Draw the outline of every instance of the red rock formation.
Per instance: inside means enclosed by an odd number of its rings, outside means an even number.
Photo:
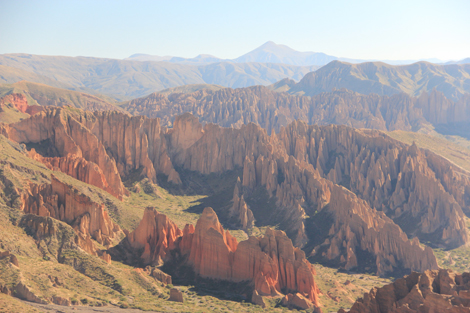
[[[470,174],[451,164],[447,161],[431,152],[419,149],[415,146],[408,147],[376,131],[361,131],[339,126],[329,126],[323,127],[309,126],[302,122],[295,122],[280,131],[278,136],[288,154],[299,160],[309,163],[324,177],[337,184],[343,184],[377,210],[383,211],[402,227],[411,219],[416,227],[404,228],[411,237],[418,235],[422,238],[434,234],[442,239],[436,243],[451,247],[462,245],[468,241],[468,236],[463,219],[463,210],[469,211],[466,200],[470,194],[468,186],[470,182]]]
[[[248,240],[240,242],[237,249],[234,254],[232,274],[232,280],[236,281],[253,280],[255,283],[255,289],[262,295],[278,295],[284,289],[291,291],[297,291],[304,295],[313,303],[319,307],[318,294],[318,290],[314,278],[315,272],[312,265],[306,260],[304,252],[298,248],[294,248],[291,241],[283,231],[275,231],[268,228],[264,236],[259,238],[251,237]]]
[[[128,115],[116,112],[96,112],[93,114],[85,114],[81,122],[93,133],[106,148],[110,155],[116,162],[118,170],[122,176],[127,176],[131,170],[136,170],[142,167],[142,173],[153,182],[156,182],[156,173],[162,173],[168,176],[170,181],[177,184],[182,183],[177,172],[176,172],[170,159],[166,141],[164,137],[165,129],[160,127],[160,123],[158,119],[150,119],[140,116],[132,117]]]
[[[294,248],[291,241],[284,232],[268,229],[263,237],[252,237],[238,244],[237,240],[224,230],[212,208],[205,208],[195,227],[188,224],[182,233],[166,216],[148,207],[138,228],[126,237],[133,248],[146,248],[141,257],[145,263],[155,263],[155,260],[169,260],[169,251],[176,248],[182,255],[186,255],[188,264],[192,266],[195,272],[202,277],[236,282],[251,281],[257,293],[262,296],[271,295],[280,295],[284,289],[302,294],[311,305],[319,306],[318,291],[314,278],[315,272],[313,266],[306,260],[304,252],[298,248]]]
[[[42,163],[52,170],[57,170],[86,183],[93,185],[121,199],[121,197],[107,182],[106,178],[98,165],[92,162],[89,162],[85,159],[76,155],[70,154],[64,157],[44,157],[37,153],[33,147],[28,153],[31,158]]]
[[[73,112],[63,109],[48,108],[44,111],[29,118],[16,123],[10,124],[5,130],[7,137],[12,140],[21,143],[39,143],[45,140],[50,140],[62,158],[70,154],[83,158],[87,161],[95,163],[102,171],[111,192],[114,195],[121,199],[123,195],[128,194],[122,183],[114,161],[107,154],[105,148],[91,132],[77,120],[81,116],[75,116]]]
[[[233,203],[230,211],[230,215],[236,218],[240,223],[243,229],[246,230],[252,228],[254,225],[255,220],[252,211],[248,207],[244,199],[243,194],[240,189],[242,188],[240,178],[237,178],[237,182],[234,190]]]
[[[168,300],[171,301],[179,302],[183,303],[184,301],[182,292],[176,288],[171,288],[170,291],[170,296]]]
[[[49,216],[65,222],[73,226],[77,233],[76,243],[87,252],[94,255],[102,255],[95,246],[91,239],[98,241],[102,245],[109,246],[120,230],[119,226],[112,221],[107,212],[103,204],[96,203],[87,196],[68,184],[62,182],[53,175],[51,175],[51,184],[36,185],[31,183],[29,188],[22,194],[23,204],[22,209],[24,212],[41,216]],[[104,256],[104,260],[108,261],[108,256]]]
[[[145,264],[161,265],[169,259],[169,251],[175,248],[175,242],[178,237],[182,236],[182,231],[165,215],[158,212],[153,208],[149,207],[144,211],[144,215],[138,227],[126,237],[131,246],[136,249],[144,248],[144,251],[141,257]]]
[[[188,230],[188,226],[185,228],[183,237],[180,246],[183,254],[188,254],[188,261],[193,267],[196,273],[203,277],[214,278],[224,280],[230,280],[232,276],[233,253],[237,248],[238,243],[236,239],[230,235],[229,231],[224,231],[215,212],[210,208],[205,208],[195,227],[194,231]]]
[[[364,297],[357,300],[348,313],[427,313],[442,312],[457,313],[470,312],[470,274],[466,273],[460,274],[454,273],[450,270],[426,271],[423,273],[414,272],[409,275],[381,288],[373,288],[368,294],[364,294]],[[346,311],[340,309],[339,313],[345,313]]]
[[[0,108],[6,104],[10,104],[19,111],[26,114],[33,115],[37,113],[42,111],[44,109],[40,106],[34,105],[29,107],[28,102],[26,96],[22,94],[14,93],[6,96],[2,98],[0,98]]]
[[[336,126],[317,127],[297,122],[271,136],[255,124],[243,125],[240,129],[224,128],[209,123],[202,127],[193,117],[186,115],[177,118],[171,131],[160,127],[158,121],[114,112],[73,114],[51,110],[36,115],[25,121],[10,125],[7,133],[13,138],[25,138],[19,141],[36,142],[42,138],[52,138],[58,151],[64,151],[65,147],[76,151],[79,156],[81,149],[75,142],[83,142],[83,135],[96,143],[97,163],[102,170],[99,159],[110,160],[123,175],[140,168],[145,175],[155,178],[156,173],[164,173],[178,181],[179,177],[173,166],[205,174],[216,173],[243,167],[242,187],[237,207],[232,210],[242,224],[249,226],[252,220],[249,209],[256,219],[257,209],[245,207],[242,202],[255,188],[266,188],[269,196],[276,196],[276,205],[269,217],[272,223],[281,225],[296,247],[303,247],[316,238],[308,238],[305,218],[325,209],[331,210],[341,223],[351,223],[353,219],[342,219],[346,212],[337,213],[329,204],[335,183],[345,185],[366,202],[358,202],[357,197],[350,197],[347,190],[336,190],[347,201],[348,207],[361,206],[353,218],[362,221],[354,225],[367,225],[367,220],[372,216],[382,220],[396,248],[381,242],[376,249],[358,230],[347,251],[342,249],[336,253],[334,247],[324,257],[329,260],[338,258],[343,266],[353,267],[356,248],[373,253],[381,275],[391,267],[381,265],[386,259],[395,259],[390,264],[408,264],[412,268],[421,271],[434,268],[435,260],[431,254],[423,252],[419,245],[413,244],[410,253],[404,254],[410,244],[400,231],[396,231],[391,220],[375,214],[372,209],[383,211],[399,223],[410,217],[419,218],[407,232],[411,236],[435,235],[442,239],[435,244],[458,245],[469,240],[463,222],[462,208],[470,192],[466,173],[457,170],[433,154],[405,146],[381,134]],[[328,235],[312,246],[323,243],[330,245],[334,237],[343,238],[347,232],[347,225],[338,225],[339,221],[333,230],[337,232]],[[48,121],[57,126],[51,127],[40,124]],[[431,258],[417,264],[418,257]],[[104,175],[109,183],[109,173]],[[37,131],[30,132],[27,126]]]
[[[439,91],[422,92],[419,97],[415,98],[403,93],[387,96],[380,96],[376,94],[361,94],[344,89],[337,89],[332,92],[316,94],[311,97],[303,97],[274,92],[263,86],[256,86],[247,88],[233,89],[227,88],[216,91],[201,90],[192,93],[165,95],[155,93],[148,96],[130,101],[123,107],[129,112],[136,115],[143,115],[153,118],[161,118],[163,126],[171,126],[173,117],[188,112],[196,116],[204,123],[216,123],[224,127],[239,127],[244,124],[253,123],[260,125],[270,133],[279,130],[295,120],[301,120],[313,125],[341,124],[357,128],[369,128],[383,130],[404,130],[411,131],[429,123],[435,124],[470,121],[470,97],[464,95],[455,103]]]

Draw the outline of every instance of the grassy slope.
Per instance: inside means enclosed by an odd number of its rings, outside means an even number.
[[[180,286],[187,301],[184,305],[166,301],[168,290],[162,286],[147,280],[135,272],[132,267],[115,261],[109,266],[95,257],[69,252],[68,257],[84,259],[86,264],[95,264],[86,266],[85,275],[67,265],[58,263],[51,255],[47,254],[48,260],[44,259],[44,250],[38,249],[34,239],[26,234],[25,230],[13,225],[12,221],[20,219],[22,214],[16,209],[0,205],[0,240],[5,250],[15,251],[18,255],[21,274],[35,292],[44,298],[56,295],[80,301],[85,298],[88,304],[99,305],[107,303],[118,305],[125,303],[131,307],[172,312],[212,311],[217,312],[259,312],[264,311],[259,307],[214,296],[206,291],[190,286]],[[221,203],[219,210],[226,210],[227,198],[231,198],[233,181],[240,174],[235,171],[224,175],[214,175],[210,177],[204,177],[188,172],[180,173],[188,183],[183,187],[171,186],[162,179],[160,183],[165,187],[149,186],[157,189],[156,193],[149,190],[147,181],[130,181],[126,182],[132,191],[130,197],[121,202],[102,191],[55,171],[55,175],[71,184],[97,201],[102,201],[107,204],[111,216],[124,228],[132,230],[136,227],[146,206],[156,206],[160,212],[167,214],[180,228],[187,223],[195,223],[204,206],[209,205],[216,207],[217,203]],[[318,275],[317,281],[322,291],[321,299],[326,313],[341,307],[346,308],[359,296],[374,285],[381,285],[387,281],[370,275],[361,275],[349,276],[336,270],[316,265]],[[19,164],[29,171],[20,172],[3,167],[3,175],[19,187],[29,180],[39,183],[47,182],[51,171],[17,151],[19,146],[8,142],[4,137],[0,136],[0,159],[15,164]],[[47,275],[59,278],[67,288],[53,287]],[[110,287],[109,277],[124,286],[122,293]],[[246,234],[242,231],[230,231],[240,240],[246,239]],[[274,307],[278,300],[272,299],[267,302]],[[344,285],[345,280],[351,280],[352,284]],[[102,272],[106,272],[106,279],[102,279]],[[7,303],[16,303],[14,299]],[[5,282],[8,278],[0,277]]]
[[[109,97],[103,96],[96,96],[76,91],[49,86],[44,84],[26,81],[20,81],[13,84],[8,84],[0,85],[0,96],[2,97],[8,94],[17,93],[23,94],[27,97],[29,105],[40,105],[49,106],[47,105],[63,106],[68,105],[84,109],[91,109],[98,108],[110,110],[117,109],[113,104],[115,100]]]
[[[3,80],[7,83],[13,83],[23,79],[52,85],[52,83],[45,81],[45,77],[50,80],[64,83],[72,89],[85,91],[91,89],[102,94],[110,95],[119,101],[123,101],[145,96],[154,92],[168,88],[190,84],[215,84],[235,88],[261,84],[268,85],[287,77],[298,80],[307,73],[318,68],[314,66],[296,66],[280,64],[256,63],[242,63],[238,64],[226,63],[221,63],[197,66],[164,62],[147,62],[79,57],[45,56],[22,54],[11,54],[7,55],[0,55],[0,77],[4,76],[10,78]],[[18,68],[18,73],[12,72],[11,68]]]
[[[462,94],[470,91],[468,85],[464,83],[470,78],[470,64],[454,65],[438,65],[426,62],[420,62],[408,65],[395,66],[380,62],[368,62],[356,64],[352,64],[338,61],[334,61],[321,68],[316,72],[307,74],[300,82],[292,87],[288,92],[296,94],[314,95],[323,92],[330,92],[332,87],[338,88],[346,88],[363,94],[375,93],[382,95],[389,95],[401,92],[404,92],[417,97],[422,91],[430,91],[434,88],[442,92],[450,99],[457,100]]]
[[[21,279],[40,298],[47,299],[54,295],[59,296],[91,305],[101,305],[105,304],[126,305],[136,308],[169,312],[215,311],[222,312],[262,312],[261,308],[255,307],[250,304],[218,299],[206,293],[189,286],[180,286],[187,301],[183,304],[166,301],[170,290],[147,276],[140,275],[134,268],[115,261],[110,265],[95,257],[78,250],[70,250],[62,251],[62,263],[57,262],[54,255],[58,245],[50,245],[55,240],[42,240],[38,246],[34,238],[28,234],[28,230],[16,226],[23,215],[19,210],[5,205],[6,202],[15,206],[18,202],[13,201],[12,190],[4,186],[0,186],[3,194],[0,200],[0,251],[9,250],[17,255],[19,262],[19,269],[13,269],[5,259],[0,262],[0,283],[13,287]],[[121,226],[128,225],[131,231],[140,219],[145,205],[157,205],[180,225],[196,221],[198,214],[183,211],[200,196],[172,196],[162,189],[158,190],[159,196],[143,192],[135,193],[122,203],[98,189],[85,184],[58,172],[53,173],[61,179],[73,185],[79,190],[97,201],[103,201],[116,209],[111,215],[122,219]],[[28,181],[40,183],[47,182],[51,171],[16,150],[22,148],[18,145],[12,144],[0,135],[1,178],[3,182],[9,182],[21,190]],[[71,227],[57,220],[55,228],[73,234]],[[58,278],[63,286],[54,286],[49,276]],[[4,308],[12,307],[17,301],[10,298]],[[75,268],[66,264],[75,264]]]
[[[191,85],[186,85],[175,87],[165,89],[158,92],[159,93],[163,94],[180,93],[191,93],[200,90],[205,89],[213,91],[216,91],[225,88],[225,87],[217,85],[207,84],[193,84]]]
[[[392,132],[386,132],[390,137],[408,144],[416,143],[418,147],[427,149],[443,157],[464,169],[470,171],[470,142],[462,138],[456,138],[455,136],[449,140],[445,137],[436,133],[430,135],[417,132],[394,131]]]

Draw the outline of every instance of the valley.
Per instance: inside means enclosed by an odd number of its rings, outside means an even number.
[[[0,312],[276,312],[303,311],[311,313],[400,312],[466,312],[470,306],[469,242],[470,210],[470,144],[467,125],[470,121],[469,64],[464,61],[437,64],[421,61],[409,64],[342,58],[314,52],[301,52],[270,42],[238,58],[224,59],[208,55],[185,58],[138,54],[122,59],[15,54],[0,54]]]

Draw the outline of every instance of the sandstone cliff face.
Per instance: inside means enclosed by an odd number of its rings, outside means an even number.
[[[284,232],[268,229],[263,237],[251,237],[247,240],[239,243],[229,232],[224,230],[212,208],[205,208],[195,227],[188,224],[182,233],[165,215],[156,212],[153,208],[148,208],[138,228],[132,233],[128,235],[127,239],[131,246],[138,249],[145,246],[145,250],[141,258],[146,263],[154,263],[155,260],[172,262],[169,251],[174,250],[187,257],[186,262],[194,269],[195,273],[202,277],[236,282],[249,281],[253,283],[254,288],[259,295],[279,295],[284,290],[299,292],[311,306],[319,306],[318,291],[314,278],[315,272],[313,266],[307,261],[303,251],[293,246],[291,241]]]
[[[66,158],[69,154],[76,156],[68,158],[82,158],[87,161],[96,164],[101,170],[107,182],[99,181],[96,182],[97,185],[107,185],[106,191],[121,199],[124,195],[128,194],[122,183],[114,161],[106,152],[105,148],[91,132],[74,117],[78,117],[68,110],[62,109],[48,109],[42,112],[22,121],[8,125],[5,131],[8,139],[21,143],[40,143],[47,140],[51,142],[61,158]],[[77,169],[67,169],[73,173],[77,173]],[[87,176],[80,176],[76,179],[87,179]],[[63,159],[61,163],[69,163],[71,162]]]
[[[334,222],[329,231],[329,236],[322,245],[326,243],[327,249],[323,253],[323,257],[332,260],[339,257],[341,262],[347,270],[358,266],[358,250],[366,251],[375,256],[375,262],[378,276],[400,267],[414,270],[438,268],[432,249],[426,246],[421,247],[417,238],[410,242],[402,230],[381,212],[370,210],[365,202],[359,199],[352,193],[347,191],[342,187],[336,185],[332,188],[330,202],[326,210],[334,216]],[[314,249],[321,251],[321,246]]]
[[[156,173],[162,173],[172,178],[169,180],[177,184],[181,182],[178,173],[174,170],[173,165],[168,154],[167,144],[164,136],[166,129],[161,127],[158,119],[150,119],[143,117],[131,117],[128,115],[116,112],[96,112],[93,114],[85,114],[81,122],[95,135],[108,151],[110,155],[116,162],[119,172],[123,176],[127,176],[131,170],[142,168],[144,175],[152,181],[156,183]]]
[[[36,152],[33,147],[28,153],[31,158],[44,164],[48,169],[60,171],[79,180],[109,192],[110,194],[114,194],[115,192],[107,182],[105,175],[98,165],[92,162],[88,162],[85,158],[72,154],[69,154],[64,157],[44,157]]]
[[[29,187],[22,195],[22,210],[26,213],[47,217],[52,217],[67,223],[73,227],[77,234],[75,241],[82,249],[91,254],[98,255],[98,250],[91,239],[93,239],[105,246],[109,246],[120,230],[119,226],[113,223],[106,210],[103,204],[99,204],[93,201],[87,196],[81,193],[73,187],[62,182],[52,175],[51,178],[51,184],[46,184],[38,185],[31,183]],[[34,228],[37,229],[44,229],[44,226]],[[106,261],[109,256],[105,256]]]
[[[318,139],[320,153],[316,152],[312,140],[297,134],[293,138],[297,139],[296,143],[289,143],[283,134],[267,136],[266,132],[252,124],[243,126],[239,129],[224,129],[208,123],[204,128],[204,135],[186,150],[186,156],[182,167],[204,173],[219,172],[239,166],[243,166],[243,176],[242,185],[244,193],[261,186],[265,188],[271,196],[275,196],[277,201],[277,210],[271,214],[278,217],[275,223],[280,223],[295,245],[301,247],[309,242],[306,229],[316,226],[306,224],[305,219],[307,214],[312,215],[324,209],[334,215],[334,206],[330,205],[334,185],[322,176],[322,166],[312,166],[307,153],[311,151],[317,155],[321,155],[319,162],[326,165],[327,141],[328,137]],[[437,268],[435,257],[428,250],[424,251],[417,244],[411,245],[406,236],[389,218],[377,216],[367,202],[361,202],[355,197],[346,196],[350,192],[339,188],[336,193],[345,197],[349,207],[359,205],[365,214],[351,213],[360,221],[361,226],[374,216],[388,227],[382,227],[388,234],[383,238],[391,238],[392,246],[380,242],[376,248],[370,239],[363,240],[359,225],[357,230],[358,240],[350,243],[351,249],[333,254],[326,254],[323,258],[329,260],[338,258],[345,267],[353,268],[356,263],[347,261],[355,258],[356,250],[367,250],[374,254],[378,273],[382,275],[401,264],[406,264],[407,268],[423,270]],[[348,210],[343,210],[337,216],[339,224],[340,216],[349,216]],[[383,266],[390,259],[396,259],[391,265]],[[237,211],[232,208],[232,212],[240,212],[239,201]],[[343,223],[351,223],[350,219],[343,219]],[[350,130],[353,136],[359,131]],[[244,215],[239,220],[243,226]],[[252,213],[256,219],[256,207]],[[339,236],[343,240],[343,232]],[[235,197],[234,204],[238,204]],[[307,128],[312,127],[302,124]],[[325,244],[331,243],[325,240]]]
[[[454,273],[450,270],[426,271],[423,273],[414,272],[409,275],[381,288],[374,288],[362,298],[356,301],[348,313],[415,313],[435,313],[440,312],[461,313],[470,311],[470,274],[466,273],[460,274]],[[344,310],[340,310],[339,313],[344,313]]]
[[[278,137],[287,153],[304,162],[310,164],[325,178],[337,184],[342,184],[368,203],[371,207],[384,212],[395,221],[410,235],[425,239],[429,236],[436,235],[440,237],[438,244],[453,248],[469,241],[463,218],[463,210],[468,211],[468,203],[470,174],[430,152],[418,149],[415,145],[408,147],[377,132],[371,131],[361,131],[339,126],[329,126],[323,127],[309,126],[301,122],[296,122],[280,130]]]
[[[144,248],[141,258],[145,264],[160,265],[169,260],[169,251],[175,249],[175,242],[177,238],[183,235],[182,231],[170,220],[163,214],[158,213],[155,209],[150,207],[145,210],[144,215],[138,227],[126,237],[132,248],[139,249]]]
[[[238,243],[236,239],[231,236],[229,232],[224,230],[219,222],[217,215],[212,208],[205,208],[200,218],[197,223],[195,228],[190,227],[193,225],[187,225],[184,230],[182,240],[180,246],[183,254],[188,254],[188,262],[193,265],[195,272],[203,277],[213,278],[225,280],[232,280],[233,252],[236,251]]]
[[[324,254],[323,260],[339,260],[342,266],[353,268],[355,256],[359,250],[372,252],[379,275],[405,263],[408,268],[422,271],[435,268],[435,258],[416,244],[410,245],[405,235],[395,228],[392,220],[375,214],[374,209],[384,212],[402,226],[410,236],[424,238],[437,235],[440,239],[436,244],[455,246],[467,242],[467,234],[463,225],[462,206],[466,203],[469,193],[466,172],[458,171],[446,161],[414,147],[409,148],[380,134],[337,126],[310,126],[298,121],[276,134],[268,135],[266,131],[253,124],[244,125],[239,129],[225,128],[212,124],[201,125],[193,116],[187,114],[176,118],[172,129],[160,127],[159,121],[142,117],[133,117],[115,112],[68,114],[66,110],[48,110],[29,119],[9,126],[6,133],[22,142],[35,142],[49,138],[54,142],[58,151],[75,150],[74,155],[81,155],[81,148],[74,143],[84,136],[96,144],[98,157],[93,157],[108,182],[112,172],[121,187],[120,176],[141,168],[149,178],[156,179],[156,173],[163,173],[176,182],[181,181],[174,166],[204,174],[217,173],[242,168],[241,186],[234,194],[232,213],[243,227],[249,227],[260,213],[255,206],[248,208],[247,200],[251,193],[260,188],[265,188],[269,197],[274,197],[276,205],[268,215],[274,224],[279,224],[297,247],[313,247],[319,244],[332,245],[332,251],[336,249],[331,241],[335,237],[346,243],[347,224],[356,219],[356,240],[350,240],[349,248]],[[383,242],[373,243],[359,229],[372,217],[380,219],[395,246]],[[330,235],[322,234],[321,242],[312,244],[318,236],[312,235],[317,227],[314,218],[305,219],[323,211],[338,220]],[[350,214],[344,210],[339,212],[330,202],[333,191],[345,199],[346,207],[360,206],[361,210],[354,212],[352,219],[339,218]],[[344,189],[336,189],[335,183],[344,185],[366,202],[361,201]],[[101,164],[109,161],[115,170],[106,172]],[[411,217],[418,219],[408,229],[406,223]],[[91,157],[88,151],[82,157],[88,161]],[[420,264],[416,263],[419,258],[425,258]],[[386,260],[393,260],[385,267]],[[31,127],[37,132],[29,132]]]

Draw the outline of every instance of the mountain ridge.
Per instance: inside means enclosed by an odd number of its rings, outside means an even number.
[[[394,65],[410,64],[420,61],[426,61],[434,63],[451,64],[468,61],[470,64],[470,60],[465,59],[457,61],[443,61],[435,58],[412,60],[388,60],[366,59],[357,59],[333,56],[322,52],[317,52],[307,51],[301,52],[282,44],[277,44],[272,41],[268,41],[260,46],[238,57],[231,59],[225,59],[210,55],[200,54],[193,58],[188,58],[169,56],[158,56],[138,53],[132,55],[125,59],[144,61],[165,61],[177,63],[186,63],[199,64],[223,62],[243,63],[248,62],[277,63],[302,66],[314,65],[319,66],[325,65],[334,60],[337,60],[354,63],[372,62],[379,61]]]

